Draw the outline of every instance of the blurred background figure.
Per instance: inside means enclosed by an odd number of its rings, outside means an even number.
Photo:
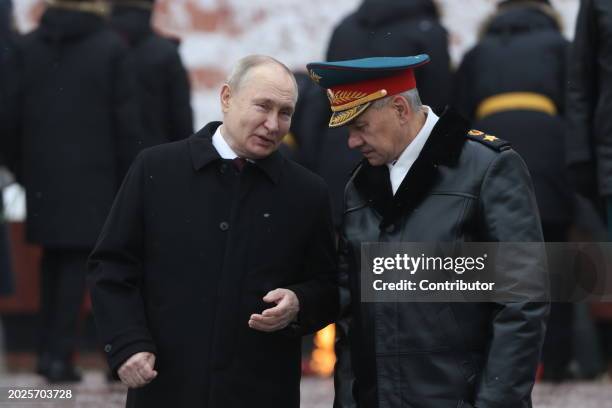
[[[416,72],[416,78],[423,103],[435,109],[443,109],[448,102],[451,85],[451,66],[448,45],[448,33],[441,23],[438,7],[433,0],[364,0],[357,10],[345,17],[333,30],[325,58],[334,61],[359,58],[383,56],[402,56],[426,53],[430,55],[432,62]],[[333,129],[328,128],[329,112],[329,104],[324,93],[320,89],[310,92],[308,103],[311,110],[308,119],[309,125],[302,136],[305,164],[324,178],[329,185],[333,203],[335,223],[338,227],[341,217],[343,192],[351,171],[361,159],[359,152],[351,151],[347,145],[348,134],[345,128]]]
[[[7,135],[10,130],[8,118],[9,112],[6,106],[10,105],[9,92],[9,85],[11,82],[9,67],[12,61],[14,61],[17,36],[13,22],[13,9],[12,0],[0,0],[0,116],[0,137]],[[6,166],[10,158],[6,149],[0,149],[0,169]],[[4,187],[4,185],[0,185],[0,189]]]
[[[6,224],[4,216],[4,212],[2,194],[3,189],[12,182],[12,177],[5,166],[7,158],[0,151],[0,297],[13,293],[14,287],[10,255],[10,250]],[[15,37],[12,15],[12,0],[0,0],[0,106],[9,103],[7,92],[7,82],[8,78],[7,67],[10,60],[14,57]],[[0,319],[0,374],[5,370],[4,357],[4,337],[2,323]],[[8,130],[5,126],[7,117],[2,116],[0,119],[0,133],[5,134]],[[0,112],[5,112],[5,110],[0,109]]]
[[[14,57],[16,36],[13,23],[13,11],[12,0],[0,0],[0,104],[4,105],[4,104],[8,103],[7,96],[7,66],[10,60]],[[2,116],[0,126],[3,126],[2,130],[5,130],[6,118]],[[4,156],[2,164],[7,159]],[[0,112],[5,112],[5,110],[1,110]]]
[[[612,2],[604,0],[581,0],[569,65],[568,90],[568,118],[567,159],[571,170],[570,174],[578,191],[584,196],[596,202],[603,199],[609,211],[612,200],[612,115],[612,66],[609,62],[612,58],[612,44],[609,40],[609,34],[612,29]]]
[[[137,77],[138,97],[144,135],[140,149],[163,143],[185,138],[193,133],[193,117],[190,101],[190,86],[188,77],[178,52],[178,43],[162,37],[154,32],[151,26],[151,19],[154,0],[117,0],[112,3],[112,26],[128,44],[131,51],[131,59],[134,64],[133,70]]]
[[[329,108],[326,97],[319,87],[315,84],[307,73],[300,71],[294,73],[298,87],[298,99],[292,119],[290,131],[290,137],[284,139],[284,144],[280,147],[281,152],[309,169],[316,171],[319,163],[319,151],[325,136],[323,133],[327,128],[327,124]],[[338,214],[334,213],[334,217]]]
[[[509,141],[525,161],[531,173],[541,216],[544,238],[550,242],[566,242],[573,211],[572,205],[573,197],[566,169],[564,143],[565,88],[568,41],[562,36],[560,17],[547,0],[507,0],[499,3],[496,12],[482,25],[478,44],[466,53],[456,75],[453,105],[465,116],[473,120],[473,127]],[[561,380],[568,378],[568,365],[572,356],[572,305],[568,303],[557,303],[552,306],[543,353],[544,379]]]
[[[416,71],[416,80],[419,85],[419,91],[422,101],[434,109],[441,109],[446,106],[451,87],[451,66],[448,48],[448,34],[440,21],[440,12],[434,0],[364,0],[357,10],[343,19],[333,31],[327,51],[326,59],[330,61],[382,56],[402,56],[426,53],[431,56],[431,63]]]
[[[9,94],[12,110],[9,115],[11,134],[4,135],[13,173],[26,189],[28,241],[43,246],[40,294],[41,328],[37,371],[51,382],[79,381],[81,377],[72,362],[77,343],[77,325],[85,288],[86,259],[95,242],[125,171],[138,147],[142,144],[137,102],[134,96],[133,81],[127,65],[127,50],[122,41],[107,25],[108,6],[98,1],[56,0],[49,2],[38,28],[21,39],[18,45],[16,63],[11,69],[12,80]]]
[[[313,143],[313,138],[317,137],[318,130],[321,129],[321,124],[314,123],[313,119],[317,118],[322,120],[320,116],[313,113],[314,103],[321,97],[320,88],[313,83],[308,74],[302,71],[292,71],[298,86],[298,98],[292,118],[290,132],[285,137],[279,148],[283,155],[301,164],[310,169],[315,167],[309,160],[313,160],[315,155],[315,151],[308,151],[315,148],[316,143]]]
[[[612,2],[608,0],[581,0],[569,65],[569,72],[567,96],[569,129],[567,140],[567,156],[572,181],[580,194],[593,202],[600,211],[602,218],[607,219],[608,231],[608,240],[612,242],[612,43],[611,39],[612,27]],[[608,375],[612,377],[612,305],[604,303],[592,305],[592,312],[597,320],[597,324],[608,367]]]

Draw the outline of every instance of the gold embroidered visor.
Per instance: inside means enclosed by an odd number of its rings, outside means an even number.
[[[348,124],[367,109],[373,101],[409,90],[416,87],[414,68],[427,63],[430,58],[425,54],[412,57],[383,57],[334,62],[311,63],[307,66],[310,77],[316,83],[326,89],[332,113],[329,123],[329,127],[338,127]]]

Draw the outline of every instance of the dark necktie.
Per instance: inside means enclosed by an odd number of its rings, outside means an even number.
[[[247,162],[246,159],[245,159],[241,157],[237,157],[232,160],[233,162],[234,167],[240,172],[242,171]]]

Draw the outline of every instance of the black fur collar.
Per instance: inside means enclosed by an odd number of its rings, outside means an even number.
[[[435,181],[438,173],[437,165],[454,166],[461,152],[469,126],[469,122],[451,109],[447,108],[443,113],[431,133],[419,156],[404,179],[394,197],[393,196],[389,178],[389,172],[386,165],[378,166],[372,166],[364,159],[356,170],[353,180],[355,186],[360,195],[366,199],[383,218],[380,227],[384,228],[393,223],[399,215],[416,206],[426,195]]]

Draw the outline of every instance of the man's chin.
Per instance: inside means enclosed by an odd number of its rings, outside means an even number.
[[[257,146],[257,147],[250,149],[249,153],[250,157],[248,157],[256,160],[265,158],[272,154],[276,149],[277,151],[277,147],[267,147]]]
[[[379,158],[373,158],[365,157],[365,158],[371,166],[379,166],[386,163],[382,162]]]

